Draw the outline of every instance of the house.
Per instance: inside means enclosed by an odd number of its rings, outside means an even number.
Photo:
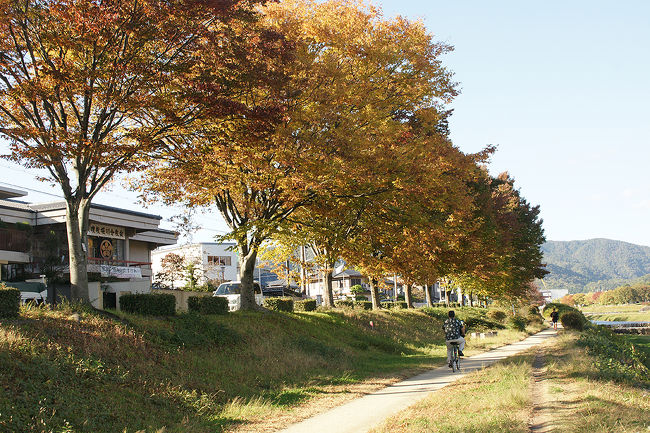
[[[175,232],[158,228],[162,217],[156,215],[98,204],[91,204],[87,236],[88,240],[85,246],[88,256],[88,275],[91,282],[91,302],[97,307],[116,307],[120,292],[148,292],[151,287],[151,251],[161,246],[176,243],[177,236]],[[54,269],[62,281],[69,281],[68,250],[65,222],[65,202],[31,203],[17,199],[26,196],[26,192],[0,186],[0,279],[7,281],[23,281],[38,279]],[[58,289],[60,294],[65,294],[69,289],[64,282]]]
[[[163,263],[164,258],[172,253],[182,257],[184,264],[195,263],[195,273],[198,285],[211,284],[216,286],[222,282],[239,280],[239,263],[235,243],[210,243],[204,242],[181,245],[176,245],[159,248],[152,252],[152,270],[155,281],[161,281],[164,285],[174,288],[180,288],[188,284],[187,277],[182,273],[169,273]]]

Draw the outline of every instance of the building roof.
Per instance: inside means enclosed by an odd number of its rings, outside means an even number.
[[[0,186],[0,199],[11,198],[26,196],[27,192],[20,190],[7,187],[3,186]]]
[[[334,275],[333,274],[333,278],[354,277],[362,277],[362,275],[359,271],[352,269],[345,269],[345,270]]]
[[[131,215],[160,220],[162,220],[162,217],[158,215],[135,211],[130,210],[101,204],[91,203],[91,208],[111,211],[119,213]],[[47,211],[54,210],[65,209],[65,201],[56,201],[58,202],[53,202],[34,204],[30,204],[31,208],[37,211]]]

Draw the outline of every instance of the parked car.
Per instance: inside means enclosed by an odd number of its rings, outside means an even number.
[[[231,281],[220,284],[213,294],[214,297],[224,297],[228,299],[228,305],[229,311],[235,311],[241,308],[241,281]],[[262,305],[263,301],[263,297],[260,286],[257,282],[254,282],[255,300],[258,305]]]

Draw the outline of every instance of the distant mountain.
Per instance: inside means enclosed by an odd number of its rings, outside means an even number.
[[[550,273],[544,278],[544,285],[550,289],[568,289],[572,293],[611,289],[647,277],[650,273],[650,247],[606,239],[592,239],[580,241],[548,241],[542,247],[545,262]]]

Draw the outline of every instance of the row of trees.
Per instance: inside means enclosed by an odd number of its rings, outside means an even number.
[[[151,0],[118,0],[98,3],[91,0],[1,0],[4,13],[0,18],[0,132],[12,142],[12,158],[30,167],[46,168],[50,180],[61,186],[67,205],[67,225],[73,297],[87,299],[86,244],[89,206],[95,195],[119,172],[145,170],[136,183],[146,199],[218,209],[231,230],[227,237],[236,240],[240,261],[243,309],[254,309],[253,268],[261,244],[269,240],[285,246],[311,245],[327,275],[326,305],[333,304],[330,271],[340,257],[372,278],[372,304],[379,309],[377,281],[386,274],[400,274],[407,284],[430,284],[442,277],[452,278],[477,295],[509,298],[525,296],[533,279],[544,275],[539,247],[545,241],[538,210],[522,197],[507,173],[492,178],[484,166],[493,148],[466,155],[450,142],[447,121],[451,113],[447,105],[459,91],[439,58],[453,48],[434,41],[422,24],[402,18],[384,19],[376,8],[351,0],[285,0],[263,6],[255,1]]]
[[[579,293],[567,295],[560,299],[562,303],[573,306],[584,305],[586,306],[595,304],[606,305],[624,304],[644,302],[650,302],[650,285],[644,284],[637,284],[633,285],[623,285],[611,290],[585,293]]]

